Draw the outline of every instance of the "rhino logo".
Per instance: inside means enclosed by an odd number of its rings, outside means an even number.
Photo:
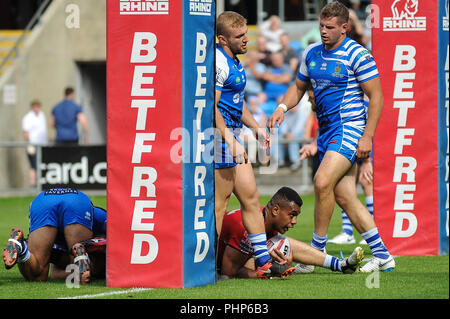
[[[416,14],[418,11],[418,0],[395,0],[392,5],[391,8],[393,16],[394,19],[413,18]]]
[[[419,0],[394,0],[391,5],[392,17],[383,17],[383,31],[426,31],[426,16],[421,17],[415,16],[418,12],[419,6]]]

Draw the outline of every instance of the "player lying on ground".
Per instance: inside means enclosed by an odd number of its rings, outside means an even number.
[[[71,253],[70,262],[78,266],[81,284],[90,282],[90,263],[84,246],[79,243],[93,238],[94,231],[105,233],[106,221],[106,213],[102,209],[94,207],[89,197],[80,191],[70,188],[54,188],[42,192],[31,202],[29,213],[30,226],[28,239],[24,240],[24,232],[19,228],[13,229],[3,252],[3,259],[6,269],[11,269],[17,262],[20,272],[27,281],[47,281],[53,247],[65,247]],[[96,215],[99,219],[94,222]]]
[[[292,189],[288,187],[283,187],[276,192],[265,207],[261,207],[261,211],[264,217],[265,225],[269,249],[271,245],[282,249],[273,248],[270,255],[282,264],[290,264],[294,261],[298,263],[296,269],[296,273],[305,273],[314,271],[314,265],[345,273],[353,273],[357,270],[363,258],[363,251],[361,247],[357,247],[349,257],[342,259],[331,256],[297,240],[279,235],[284,233],[295,226],[303,203],[301,197]],[[220,275],[229,277],[248,278],[257,278],[253,257],[253,250],[248,239],[247,233],[241,222],[241,210],[234,210],[225,215],[219,240],[219,250],[217,256],[217,264]],[[286,244],[291,246],[285,252]]]

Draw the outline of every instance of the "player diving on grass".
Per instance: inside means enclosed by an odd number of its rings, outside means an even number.
[[[270,243],[274,237],[280,241],[288,240],[290,248],[287,254],[274,247],[270,254],[282,264],[290,265],[292,261],[297,262],[295,273],[310,273],[314,271],[314,266],[318,266],[348,274],[354,273],[358,268],[363,258],[363,249],[357,246],[349,257],[342,259],[329,255],[295,239],[279,235],[285,233],[296,225],[298,216],[301,212],[302,200],[298,193],[288,187],[281,187],[273,196],[265,207],[261,207],[260,212],[265,222],[265,230]],[[253,257],[253,250],[248,239],[248,235],[242,223],[240,210],[235,210],[226,213],[223,221],[221,233],[219,240],[219,250],[217,256],[218,274],[220,279],[233,278],[258,278]]]
[[[233,192],[241,203],[242,222],[248,233],[248,238],[253,248],[256,261],[256,273],[259,278],[278,277],[288,277],[296,268],[284,265],[271,261],[267,248],[267,240],[262,216],[259,207],[259,195],[251,163],[249,163],[245,149],[238,137],[244,124],[253,131],[256,137],[266,148],[270,146],[270,136],[265,128],[260,128],[248,109],[244,100],[244,93],[246,82],[245,70],[236,55],[247,53],[247,20],[239,14],[234,12],[226,11],[219,15],[216,22],[218,44],[216,48],[216,112],[216,132],[214,148],[215,172],[215,206],[216,228],[217,234],[220,235],[222,221],[231,195]]]
[[[32,201],[29,211],[30,224],[28,237],[25,241],[23,230],[19,228],[13,228],[7,243],[3,251],[3,259],[6,269],[11,269],[17,262],[20,272],[27,281],[44,281],[48,279],[50,264],[54,264],[56,268],[63,268],[69,263],[74,264],[78,267],[80,284],[90,283],[91,277],[91,263],[85,247],[102,246],[104,243],[92,239],[94,235],[102,235],[106,233],[106,211],[93,205],[89,197],[80,191],[70,188],[53,188],[42,192]],[[61,269],[58,274],[52,277],[61,278]],[[99,273],[104,267],[99,266]]]
[[[395,261],[382,241],[373,218],[357,197],[356,189],[357,159],[365,159],[369,157],[372,147],[372,140],[382,112],[383,104],[383,94],[376,64],[370,52],[360,45],[346,36],[348,25],[349,13],[347,8],[339,2],[335,1],[326,5],[320,13],[319,26],[322,41],[308,46],[304,51],[296,80],[288,89],[280,104],[268,120],[267,127],[272,129],[281,124],[284,118],[284,112],[297,105],[311,82],[313,88],[316,105],[316,113],[319,124],[319,136],[314,143],[304,145],[300,151],[302,160],[319,152],[320,164],[314,177],[315,201],[314,218],[315,224],[311,246],[324,251],[327,241],[327,232],[334,209],[335,201],[346,212],[352,223],[370,247],[373,256],[368,263],[361,267],[362,272],[387,271],[395,269]],[[370,99],[367,117],[364,105],[364,93]]]

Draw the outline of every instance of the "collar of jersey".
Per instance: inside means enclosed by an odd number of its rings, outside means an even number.
[[[349,40],[350,39],[346,36],[342,43],[336,48],[332,50],[326,50],[323,44],[322,43],[322,48],[323,52],[325,52],[327,54],[332,54],[338,51],[338,50],[342,50],[342,48]]]
[[[240,64],[240,60],[236,57],[236,59],[234,59],[227,54],[220,46],[217,46],[218,49],[224,54],[226,58],[232,61],[233,61],[234,64],[238,65]]]

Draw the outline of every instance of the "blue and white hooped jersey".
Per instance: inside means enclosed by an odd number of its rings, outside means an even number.
[[[351,122],[356,125],[365,127],[366,121],[366,110],[364,106],[364,93],[359,84],[379,76],[376,64],[370,52],[362,46],[347,36],[340,46],[333,50],[326,50],[321,42],[312,44],[306,48],[303,54],[300,67],[297,78],[305,82],[311,82],[315,97],[316,105],[316,114],[321,128]]]
[[[216,90],[221,91],[221,97],[218,102],[218,106],[227,127],[232,128],[242,128],[242,123],[241,121],[246,81],[246,77],[244,68],[238,59],[234,59],[225,53],[223,49],[217,46],[216,49]]]

